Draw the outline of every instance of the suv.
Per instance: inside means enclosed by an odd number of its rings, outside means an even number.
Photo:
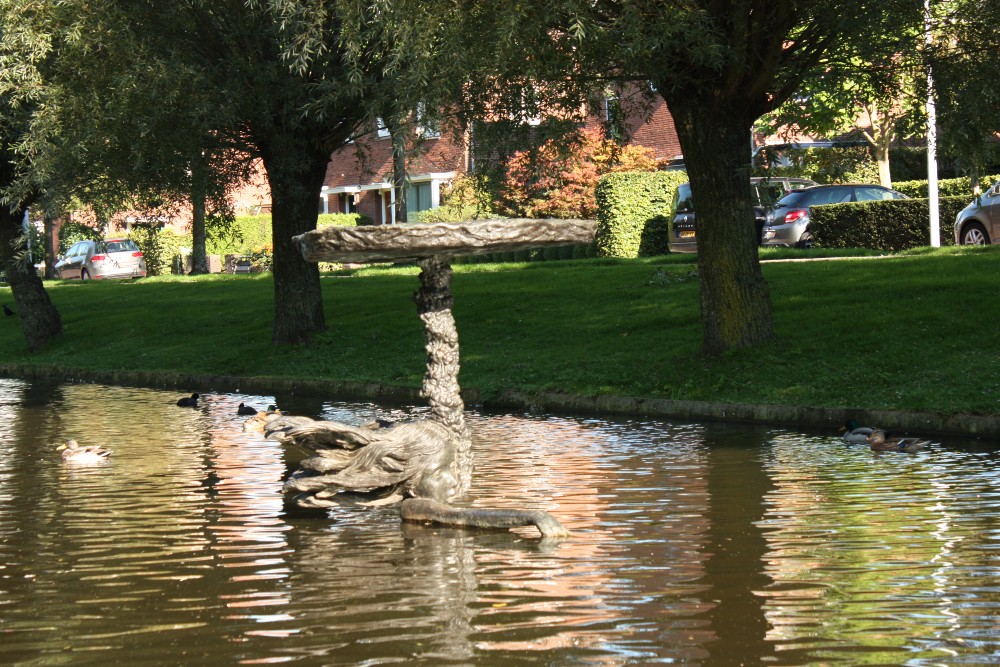
[[[75,243],[59,258],[54,267],[59,278],[88,280],[94,279],[146,277],[146,266],[143,254],[131,239],[110,239],[104,241],[82,240]]]
[[[669,247],[672,252],[696,251],[695,213],[692,202],[690,183],[683,183],[678,187],[674,203],[675,214],[668,236]],[[782,177],[755,177],[750,179],[752,188],[752,198],[754,206],[754,215],[758,231],[764,226],[766,208],[772,205],[788,192],[817,184],[809,179]]]
[[[1000,182],[998,182],[986,192],[978,197],[958,213],[954,227],[955,237],[955,243],[961,245],[988,245],[1000,242]]]
[[[845,184],[841,185],[820,185],[791,192],[780,199],[766,215],[766,223],[762,236],[762,246],[783,246],[808,247],[812,246],[812,237],[809,230],[810,218],[810,207],[820,205],[842,203],[899,199],[908,199],[906,195],[880,185],[862,184]]]

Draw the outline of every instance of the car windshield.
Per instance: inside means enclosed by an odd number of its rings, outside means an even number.
[[[115,240],[106,242],[106,247],[105,252],[113,253],[114,252],[132,252],[138,250],[138,249],[134,242],[130,240]]]
[[[693,205],[691,195],[690,183],[684,183],[678,186],[675,199],[675,211],[689,211],[693,210]]]
[[[802,191],[794,191],[787,194],[783,197],[775,204],[775,208],[784,207],[796,207],[805,205],[806,193]]]

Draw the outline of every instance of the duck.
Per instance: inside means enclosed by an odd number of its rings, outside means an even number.
[[[855,419],[849,419],[840,430],[843,431],[843,438],[844,442],[859,444],[867,443],[867,439],[875,429],[871,427],[861,427]]]
[[[182,398],[177,401],[176,405],[182,407],[198,407],[198,400],[200,396],[198,393],[193,393],[190,397],[186,397]]]
[[[870,436],[866,440],[873,451],[884,451],[912,453],[922,450],[930,443],[930,441],[914,437],[898,438],[886,438],[886,432],[882,429],[874,429]]]
[[[250,416],[255,415],[259,412],[256,409],[250,406],[246,406],[245,403],[241,402],[238,407],[237,412],[238,415],[243,415]]]
[[[100,445],[80,446],[76,440],[70,439],[63,444],[58,446],[56,450],[61,451],[62,460],[67,462],[86,463],[93,463],[105,461],[110,456],[111,451]]]

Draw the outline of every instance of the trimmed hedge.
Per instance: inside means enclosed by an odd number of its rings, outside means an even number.
[[[971,200],[972,186],[969,176],[949,179],[942,179],[938,180],[939,197],[961,196]],[[928,180],[923,180],[893,182],[893,189],[914,198],[928,198]]]
[[[684,171],[659,171],[655,172],[619,172],[606,175],[601,178],[596,189],[598,225],[594,244],[597,256],[628,258],[668,254],[668,230],[674,214],[674,199],[677,187],[689,179]]]
[[[830,248],[872,248],[891,252],[930,245],[928,199],[906,199],[837,204],[812,207],[810,211],[810,230],[816,246]],[[940,239],[942,245],[954,245],[954,218],[969,202],[969,196],[943,197],[939,198]]]
[[[215,234],[209,233],[209,237],[206,241],[206,253],[224,256],[228,254],[247,255],[265,248],[272,246],[272,223],[270,214],[237,216],[230,227],[222,232]],[[354,213],[350,214],[319,214],[316,228],[333,225],[342,226],[358,226],[372,223],[371,219],[361,214]]]

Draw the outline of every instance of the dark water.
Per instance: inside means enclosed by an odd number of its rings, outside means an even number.
[[[176,408],[178,392],[73,384],[52,386],[0,379],[0,663],[16,665],[226,665],[230,664],[377,665],[952,665],[1000,664],[1000,449],[986,444],[938,442],[920,455],[876,455],[831,436],[738,426],[471,414],[478,463],[469,504],[547,509],[575,533],[564,542],[542,543],[532,533],[474,532],[401,524],[392,509],[338,510],[325,519],[286,516],[279,486],[295,453],[243,431],[235,407],[241,400],[262,407],[275,397],[208,394],[199,410]],[[397,419],[414,411],[366,405],[279,400],[294,412],[359,424],[377,415]],[[52,445],[69,438],[114,449],[108,464],[85,467],[63,464]]]

